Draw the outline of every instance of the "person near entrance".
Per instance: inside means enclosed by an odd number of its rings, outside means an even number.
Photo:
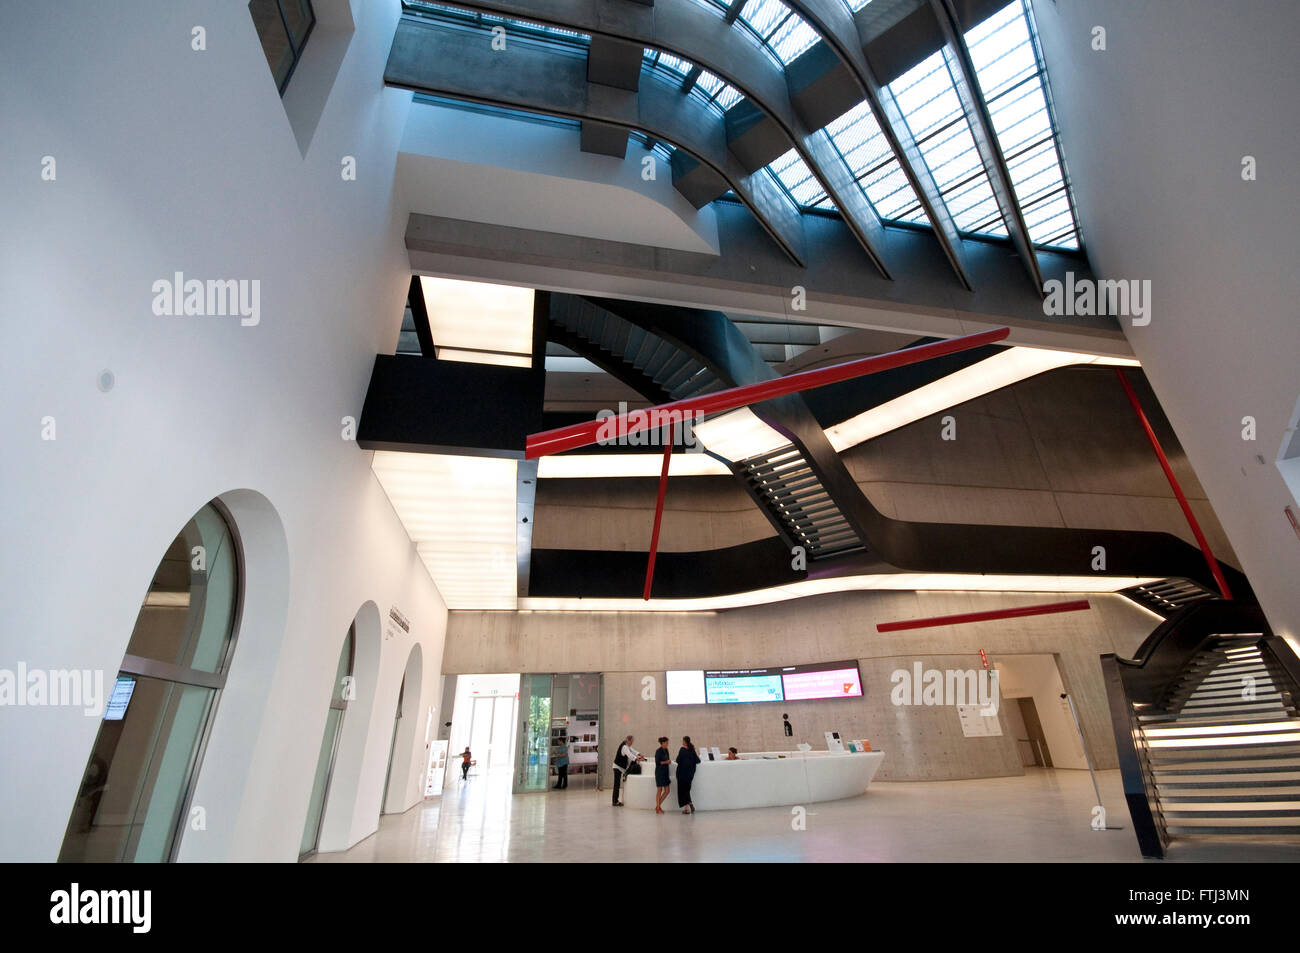
[[[655,752],[656,814],[665,814],[661,806],[669,793],[670,789],[669,766],[671,762],[671,757],[668,747],[668,737],[659,737],[659,746]]]
[[[683,814],[694,814],[694,808],[691,798],[691,787],[696,768],[701,760],[689,736],[684,736],[676,760],[677,765],[678,799]]]
[[[624,774],[630,774],[639,773],[638,763],[645,761],[645,757],[632,747],[633,735],[628,735],[619,745],[613,762],[614,772],[613,795],[612,802],[613,806],[622,806],[623,802],[620,795],[620,790]]]
[[[470,747],[468,745],[462,754],[463,761],[462,766],[462,781],[467,780],[468,771],[473,761]]]
[[[554,789],[558,790],[563,789],[567,789],[568,783],[568,750],[567,745],[559,750],[554,760],[557,771],[557,779]]]

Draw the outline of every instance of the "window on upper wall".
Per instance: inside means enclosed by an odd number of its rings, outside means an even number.
[[[266,57],[279,91],[283,95],[293,71],[301,58],[304,46],[317,19],[310,0],[251,0],[248,5]]]

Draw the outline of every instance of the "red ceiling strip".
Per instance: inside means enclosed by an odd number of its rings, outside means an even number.
[[[1161,466],[1223,597],[1229,601],[1233,598],[1221,569],[1197,521],[1142,407],[1122,368],[1116,368],[1117,375]]]
[[[1038,605],[1016,608],[927,618],[897,622],[881,623],[876,626],[878,632],[889,632],[913,629],[1024,617],[1030,616],[1086,610],[1091,608],[1089,601],[1084,599],[1066,602]]]
[[[651,591],[663,509],[674,437],[674,426],[670,422],[665,447],[657,498],[646,575],[643,590],[643,600],[649,601]]]
[[[604,418],[529,435],[526,439],[525,458],[532,459],[598,443],[602,429],[622,436],[683,419],[690,414],[726,411],[773,398],[904,366],[995,343],[1008,337],[1009,328],[1003,327],[987,331],[789,375],[771,380],[724,390],[631,412],[615,418]]]

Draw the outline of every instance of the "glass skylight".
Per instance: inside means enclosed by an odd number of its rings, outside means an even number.
[[[864,101],[826,126],[826,130],[882,219],[889,221],[925,221],[917,198],[868,105]],[[817,207],[830,207],[827,203]]]
[[[735,88],[707,70],[701,70],[698,78],[691,91],[694,95],[699,95],[723,113],[743,98],[743,94]]]
[[[814,29],[780,0],[749,0],[740,12],[739,20],[753,31],[780,63],[788,64],[816,43],[820,38]]]
[[[590,44],[590,35],[580,32],[528,21],[510,18],[494,14],[471,11],[424,0],[404,0],[402,9],[417,13],[427,13],[446,18],[479,25],[488,24],[501,24],[529,35],[549,38],[572,44]]]
[[[824,200],[831,207],[822,186],[796,150],[792,149],[767,166],[768,170],[780,183],[796,204],[802,207],[813,207]]]
[[[1044,87],[1042,66],[1036,51],[1029,22],[1021,0],[1017,0],[969,31],[965,37],[984,99],[987,104],[1033,244],[1078,248],[1077,224],[1062,169]]]
[[[999,236],[1007,233],[953,82],[948,61],[949,52],[945,48],[932,55],[889,85],[883,94],[893,96],[941,193],[943,200],[959,231]],[[915,222],[925,221],[919,210]]]
[[[662,51],[646,48],[644,52],[644,65],[648,68],[657,68],[683,78],[688,74],[691,68],[691,63]]]

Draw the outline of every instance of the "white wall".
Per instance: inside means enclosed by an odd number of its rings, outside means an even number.
[[[348,711],[349,725],[365,725],[364,754],[334,782],[353,789],[330,838],[343,847],[375,830],[399,683],[416,642],[423,675],[398,798],[414,804],[424,761],[424,712],[436,704],[447,611],[370,469],[369,456],[341,436],[341,417],[359,414],[375,353],[394,348],[409,271],[402,242],[406,211],[393,186],[395,157],[411,96],[379,84],[399,11],[397,0],[353,0],[354,31],[328,95],[304,156],[277,94],[245,3],[189,0],[104,3],[5,4],[0,31],[0,216],[1,436],[5,445],[0,523],[0,666],[103,669],[111,685],[149,581],[166,546],[199,506],[228,493],[249,557],[249,579],[239,640],[193,801],[206,811],[207,830],[186,832],[183,859],[295,859],[340,644],[357,610],[373,601],[381,622],[396,604],[411,622],[411,635],[376,636],[373,681]],[[0,791],[0,843],[6,860],[54,860],[99,722],[76,708],[0,709],[0,763],[12,766]],[[261,324],[242,328],[237,317],[158,317],[151,312],[152,282],[180,270],[190,277],[261,279]],[[310,58],[338,49],[334,42],[309,43],[298,80],[323,74]],[[116,374],[116,387],[104,394],[95,384],[104,368]],[[339,175],[344,155],[356,157],[357,181]],[[56,180],[40,179],[45,155],[56,158]],[[190,48],[195,25],[206,29],[206,51]],[[45,416],[56,418],[56,440],[40,439]]]
[[[1294,266],[1300,227],[1300,131],[1290,117],[1300,94],[1300,18],[1287,0],[1241,0],[1228,6],[1212,0],[1181,0],[1176,4],[1104,0],[1084,4],[1033,0],[1067,160],[1093,270],[1099,277],[1150,279],[1153,304],[1150,325],[1125,330],[1276,632],[1300,636],[1300,545],[1283,512],[1293,498],[1274,463],[1300,392],[1300,271]],[[1242,181],[1242,157],[1257,159],[1257,180]],[[1257,440],[1242,440],[1243,418],[1257,420]],[[1106,50],[1093,50],[1094,26],[1106,28]]]

